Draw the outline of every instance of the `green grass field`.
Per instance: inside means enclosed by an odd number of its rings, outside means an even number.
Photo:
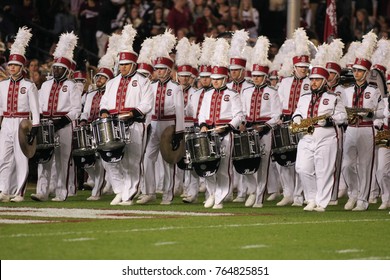
[[[309,260],[390,259],[390,218],[389,211],[378,211],[379,203],[371,206],[367,212],[348,212],[343,210],[346,199],[341,199],[338,206],[329,206],[324,213],[306,212],[296,207],[275,207],[276,202],[266,202],[263,208],[245,208],[242,203],[225,203],[222,210],[204,209],[201,196],[197,204],[183,204],[180,198],[175,198],[174,203],[168,206],[159,205],[160,200],[150,205],[118,206],[110,206],[113,195],[105,196],[99,201],[86,201],[90,191],[80,191],[76,197],[70,197],[66,202],[34,202],[29,197],[33,190],[29,189],[26,195],[26,201],[21,203],[0,203],[0,259],[5,260],[45,259],[50,260],[107,260],[141,260],[145,259],[168,260],[177,259],[242,260],[246,259],[259,260]],[[93,209],[102,210],[119,210],[112,213],[88,215]],[[38,210],[46,210],[41,216],[37,216]],[[65,210],[65,215],[56,215]],[[32,219],[39,223],[31,223]],[[209,213],[214,215],[201,216]],[[13,223],[6,222],[10,219]]]

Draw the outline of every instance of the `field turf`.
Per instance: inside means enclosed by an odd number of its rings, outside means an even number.
[[[342,210],[347,199],[341,199],[338,206],[329,206],[324,213],[304,212],[301,207],[275,207],[276,202],[265,202],[263,208],[245,208],[243,203],[225,203],[222,210],[205,209],[202,203],[204,199],[203,193],[196,204],[184,204],[178,196],[172,205],[159,205],[160,199],[150,205],[110,206],[113,195],[103,196],[101,201],[85,201],[91,191],[79,191],[77,195],[64,202],[34,202],[29,198],[33,189],[29,188],[24,203],[0,203],[0,259],[5,260],[25,260],[29,259],[60,260],[141,260],[145,259],[166,260],[289,260],[351,260],[390,259],[390,216],[388,210],[382,211],[377,209],[380,203],[371,205],[367,212],[354,212]],[[107,212],[90,215],[90,210],[112,210]],[[64,211],[68,214],[59,215]]]

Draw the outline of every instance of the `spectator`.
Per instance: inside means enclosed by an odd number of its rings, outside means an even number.
[[[254,7],[253,9],[252,0],[241,0],[239,9],[241,20],[242,25],[249,33],[250,38],[256,38],[258,37],[258,33],[257,31],[259,27],[259,13]]]
[[[228,1],[224,0],[217,0],[215,1],[214,12],[215,16],[221,21],[227,22],[229,19],[229,6]]]
[[[236,5],[232,5],[231,7],[230,5],[229,16],[228,27],[230,27],[230,29],[233,24],[237,25],[238,24],[242,25],[241,24],[241,20],[239,11],[239,7]]]
[[[132,6],[136,8],[138,12],[138,14],[140,18],[144,18],[145,13],[147,12],[150,6],[149,6],[148,2],[150,2],[151,1],[138,0],[134,0],[131,2],[133,2]]]
[[[194,24],[193,27],[194,32],[196,36],[197,42],[201,42],[204,40],[204,36],[208,29],[214,26],[216,26],[219,21],[212,13],[212,6],[208,5],[204,7],[203,12],[203,16],[197,19]]]
[[[203,16],[203,10],[206,5],[206,1],[204,0],[191,0],[190,2],[189,0],[190,7],[192,14],[194,22],[196,22],[197,19]]]
[[[190,9],[188,8],[187,1],[185,0],[174,0],[174,5],[170,11],[167,20],[169,29],[170,27],[174,32],[176,36],[178,31],[178,30],[182,28],[186,28],[190,30],[192,26],[192,17]]]
[[[97,4],[96,0],[87,0],[82,3],[80,7],[80,11],[78,15],[80,22],[80,42],[83,47],[88,50],[95,54],[98,52],[96,39],[97,23],[99,12],[99,8]]]
[[[221,22],[219,22],[216,26],[217,34],[219,34],[224,33],[228,31],[228,29],[225,23]]]
[[[370,22],[367,11],[364,9],[359,9],[356,13],[356,17],[352,19],[352,33],[353,31],[354,40],[361,40],[363,35],[367,33],[372,29],[373,29],[374,25]]]
[[[75,17],[71,14],[69,9],[69,5],[65,4],[66,3],[61,2],[59,6],[59,11],[55,16],[55,18],[54,27],[52,31],[55,35],[55,36],[59,36],[61,34],[66,32],[77,31],[77,21]]]
[[[164,19],[163,12],[164,11],[162,7],[156,7],[153,9],[153,13],[150,18],[144,25],[143,33],[145,37],[153,36],[161,34],[163,34],[165,30],[167,27],[167,23]]]

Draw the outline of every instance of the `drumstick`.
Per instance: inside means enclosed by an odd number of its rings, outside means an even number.
[[[223,125],[225,126],[216,127],[212,129],[209,129],[205,132],[213,132],[217,130],[218,129],[226,128],[230,125]]]

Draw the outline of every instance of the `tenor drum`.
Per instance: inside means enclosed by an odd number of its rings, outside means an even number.
[[[45,163],[49,161],[54,153],[54,148],[59,147],[59,138],[55,136],[55,133],[53,121],[48,119],[42,119],[38,128],[38,132],[36,136],[37,142],[36,152],[32,159],[35,162],[39,164]]]
[[[238,134],[234,134],[234,142],[233,153],[232,158],[234,167],[239,174],[251,174],[255,173],[258,169],[260,165],[261,157],[263,153],[262,149],[260,145],[260,139],[258,131],[252,130],[253,131],[248,131]]]
[[[272,143],[271,156],[272,160],[277,162],[280,166],[288,166],[294,164],[296,160],[298,139],[297,135],[291,133],[289,129],[288,124],[284,123],[284,124],[276,126],[272,129]]]
[[[188,152],[189,157],[189,161],[197,174],[202,177],[206,177],[214,175],[217,171],[219,167],[221,156],[221,143],[219,135],[216,133],[194,133],[187,136],[185,141],[186,143],[186,149]]]
[[[89,126],[80,126],[73,129],[73,148],[72,155],[75,156],[81,156],[93,154],[95,153],[95,149],[93,147],[93,140],[91,130]]]
[[[93,137],[96,144],[96,149],[99,153],[104,161],[109,162],[117,162],[121,160],[124,153],[125,143],[122,138],[121,133],[120,123],[117,118],[108,117],[106,118],[100,118],[92,122],[92,127]]]

